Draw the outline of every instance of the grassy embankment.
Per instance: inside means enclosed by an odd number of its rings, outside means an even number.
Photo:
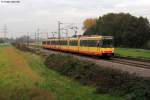
[[[150,50],[138,49],[124,48],[116,48],[116,51],[115,51],[117,55],[125,57],[138,58],[144,58],[142,59],[146,58],[144,59],[150,59]]]
[[[30,53],[26,53],[19,51],[14,48],[10,46],[0,46],[0,100],[50,100],[54,100],[52,99],[61,100],[122,100],[122,99],[118,97],[114,97],[107,95],[99,95],[94,93],[95,89],[96,88],[91,87],[83,86],[76,82],[66,77],[62,76],[56,72],[47,68],[43,63],[43,58],[40,57],[36,55]]]
[[[88,85],[96,86],[98,88],[96,89],[99,94],[105,93],[118,96],[122,96],[126,98],[126,100],[149,100],[150,96],[150,78],[146,78],[135,76],[137,75],[126,73],[128,72],[123,72],[119,70],[114,70],[109,68],[105,68],[102,66],[96,65],[95,63],[79,59],[75,57],[61,54],[52,54],[46,58],[45,63],[48,68],[55,70],[60,73],[80,82],[81,84]]]

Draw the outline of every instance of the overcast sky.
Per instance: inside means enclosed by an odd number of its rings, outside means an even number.
[[[123,12],[130,13],[136,16],[142,16],[146,17],[150,20],[150,1],[148,0],[20,0],[20,3],[16,4],[9,3],[9,4],[4,3],[0,3],[0,31],[1,32],[4,25],[6,24],[8,28],[8,33],[9,37],[13,36],[14,37],[23,35],[27,33],[27,32],[34,33],[38,27],[43,31],[49,31],[47,32],[56,31],[57,29],[57,21],[60,21],[66,23],[77,23],[78,27],[82,28],[81,27],[82,23],[84,19],[92,17],[94,18],[110,12]],[[3,35],[0,33],[1,37]]]

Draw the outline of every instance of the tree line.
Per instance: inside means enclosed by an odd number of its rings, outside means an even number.
[[[107,36],[109,35],[114,36],[114,45],[118,47],[122,47],[139,48],[143,48],[150,49],[150,24],[147,18],[132,16],[131,14],[127,13],[110,13],[105,15],[98,17],[100,18],[90,18],[85,20],[83,24],[84,24],[84,27],[83,27],[85,30],[84,35],[102,35]]]

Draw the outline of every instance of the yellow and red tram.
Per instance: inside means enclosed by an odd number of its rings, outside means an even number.
[[[59,38],[61,39],[56,38],[52,38],[42,42],[42,47],[46,49],[50,49],[63,51],[77,53],[89,55],[102,56],[112,56],[114,55],[113,38],[112,36],[80,36],[82,37],[70,38]]]

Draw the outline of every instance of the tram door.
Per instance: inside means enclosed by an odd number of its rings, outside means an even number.
[[[103,52],[102,47],[102,40],[97,40],[97,45],[96,43],[97,47],[97,50],[100,56],[101,54],[102,56],[102,50]]]
[[[88,42],[88,47],[90,54],[94,55],[98,55],[100,50],[99,45],[99,40],[97,39],[89,39]]]

